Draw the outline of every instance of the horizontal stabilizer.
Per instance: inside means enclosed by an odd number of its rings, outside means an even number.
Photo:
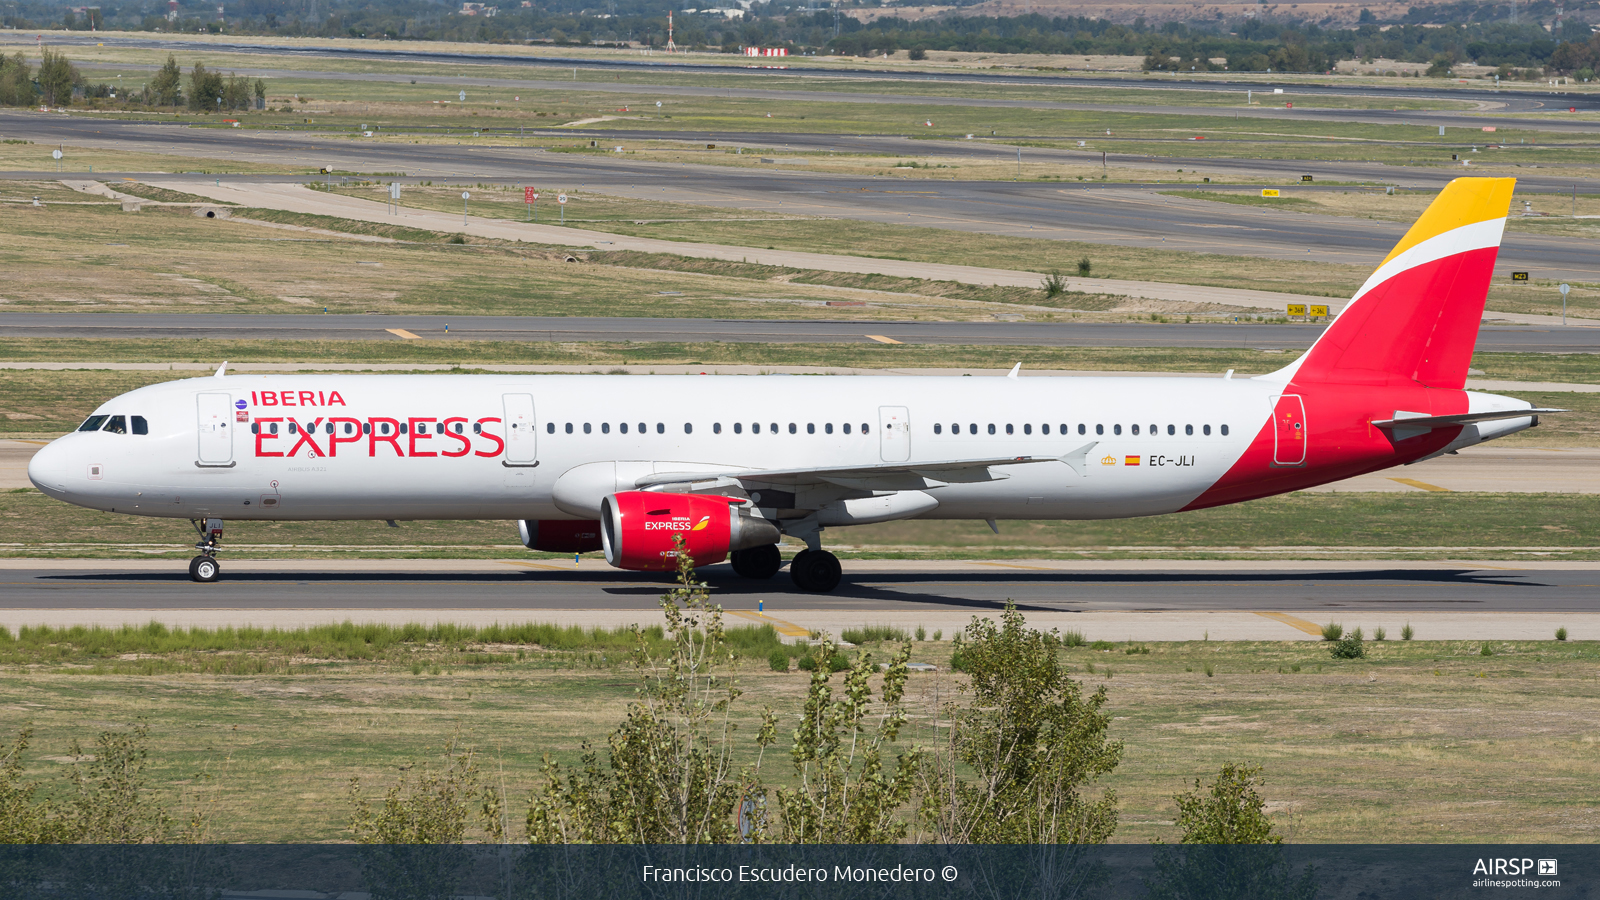
[[[1432,416],[1418,414],[1412,415],[1397,411],[1395,419],[1375,420],[1370,424],[1383,429],[1426,430],[1435,428],[1454,427],[1480,422],[1522,418],[1569,411],[1564,409],[1550,408],[1526,408],[1522,409],[1488,411],[1450,415]]]

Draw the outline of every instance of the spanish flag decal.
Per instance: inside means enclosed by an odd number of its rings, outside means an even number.
[[[1130,455],[1125,457],[1125,465],[1130,466],[1139,466],[1141,463],[1141,457],[1136,455]]]
[[[710,515],[702,517],[700,521],[693,526],[691,530],[696,532],[703,530],[708,527],[710,519]]]

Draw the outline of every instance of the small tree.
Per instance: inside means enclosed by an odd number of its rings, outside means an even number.
[[[794,731],[791,752],[799,785],[777,790],[782,840],[791,843],[894,843],[905,836],[909,824],[897,814],[914,793],[921,756],[915,749],[898,755],[891,769],[882,758],[887,744],[895,742],[908,717],[902,706],[911,647],[907,642],[891,659],[883,676],[877,708],[873,709],[871,679],[878,671],[869,654],[863,651],[845,676],[839,697],[833,696],[831,666],[816,666],[799,723]],[[823,660],[835,655],[832,641],[823,641],[818,655]]]
[[[173,56],[169,55],[168,60],[151,80],[149,89],[158,105],[175,107],[181,102],[181,71]]]
[[[73,87],[80,76],[64,55],[45,48],[41,52],[41,60],[38,72],[38,81],[44,104],[51,106],[65,106],[71,104]]]
[[[35,102],[36,94],[32,79],[31,66],[19,50],[10,58],[0,55],[0,105],[29,106]]]
[[[1206,792],[1202,793],[1200,780],[1196,778],[1194,790],[1176,795],[1175,800],[1179,808],[1176,824],[1182,831],[1181,844],[1278,844],[1283,839],[1274,833],[1272,824],[1263,811],[1265,802],[1256,789],[1261,783],[1261,767],[1226,763]]]
[[[652,657],[642,633],[636,631],[635,666],[645,675],[640,694],[623,723],[610,735],[607,765],[586,745],[580,766],[571,770],[545,758],[543,786],[534,790],[527,817],[528,839],[534,843],[640,843],[663,844],[723,843],[741,839],[740,813],[748,802],[758,807],[766,798],[757,778],[760,762],[744,770],[734,768],[732,706],[742,692],[717,670],[733,661],[726,646],[720,606],[711,605],[708,586],[695,580],[693,562],[676,535],[679,586],[659,599],[671,648],[665,660]],[[775,721],[769,712],[756,741],[762,750],[775,740]],[[750,839],[760,839],[762,824],[758,818],[746,818]]]
[[[458,733],[444,749],[445,767],[438,772],[428,766],[414,776],[415,763],[400,767],[400,779],[388,789],[380,806],[376,811],[363,793],[359,777],[351,778],[348,793],[352,808],[349,827],[358,844],[459,844],[466,840],[470,823],[476,812],[484,836],[496,843],[505,838],[500,796],[482,781],[473,747],[462,747]]]
[[[1124,745],[1107,737],[1111,717],[1101,710],[1108,698],[1103,687],[1086,698],[1081,685],[1069,677],[1060,660],[1061,635],[1026,628],[1023,615],[1009,602],[998,628],[992,620],[974,618],[959,638],[957,650],[963,669],[970,674],[971,705],[951,708],[948,751],[938,757],[925,782],[922,818],[938,843],[1104,843],[1114,834],[1117,823],[1116,794],[1107,789],[1097,801],[1084,795],[1091,781],[1112,772],[1120,761]],[[976,777],[969,781],[961,773],[968,766]]]

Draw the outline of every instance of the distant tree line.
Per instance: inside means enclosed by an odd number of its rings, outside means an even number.
[[[1590,26],[1570,17],[1552,31],[1543,25],[1557,17],[1554,0],[1521,3],[1514,12],[1508,2],[1468,0],[1412,8],[1395,22],[1383,23],[1367,9],[1354,29],[1271,17],[1156,23],[1139,19],[1129,24],[1076,16],[958,16],[913,21],[891,16],[867,24],[835,11],[807,12],[794,0],[770,0],[753,4],[743,19],[681,14],[675,17],[674,42],[685,48],[732,51],[751,45],[787,47],[793,52],[863,56],[908,49],[922,58],[936,51],[1146,56],[1152,69],[1225,67],[1233,71],[1323,72],[1340,60],[1390,59],[1451,65],[1469,61],[1488,66],[1553,67],[1566,75],[1594,64],[1571,66],[1585,51],[1576,45],[1553,64],[1558,46],[1589,44]],[[252,0],[227,6],[227,18],[219,22],[214,7],[183,0],[177,21],[170,21],[153,6],[106,7],[95,13],[76,13],[61,0],[21,0],[2,24],[17,28],[116,28],[136,30],[503,43],[544,42],[573,45],[632,43],[658,47],[666,44],[668,0],[607,0],[603,7],[588,0],[543,0],[525,9],[518,0],[498,0],[496,15],[464,16],[455,3],[441,0],[395,0],[378,5],[347,0]],[[881,0],[857,0],[858,5],[880,5]]]
[[[41,59],[36,71],[20,51],[8,57],[0,54],[0,106],[31,106],[37,104],[56,107],[71,105],[77,96],[92,100],[117,99],[124,103],[158,107],[186,107],[195,111],[241,110],[264,104],[266,83],[259,79],[253,81],[232,73],[225,76],[197,62],[192,68],[187,94],[184,90],[182,71],[174,57],[170,56],[165,64],[140,91],[121,90],[108,83],[90,84],[63,54],[46,47],[41,50]]]

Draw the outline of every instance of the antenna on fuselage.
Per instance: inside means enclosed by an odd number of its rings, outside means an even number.
[[[227,361],[225,359],[214,374],[214,377],[224,377],[227,365]]]
[[[1020,372],[1021,364],[1019,361],[1008,374],[1006,377],[1014,379],[1018,377]]]

